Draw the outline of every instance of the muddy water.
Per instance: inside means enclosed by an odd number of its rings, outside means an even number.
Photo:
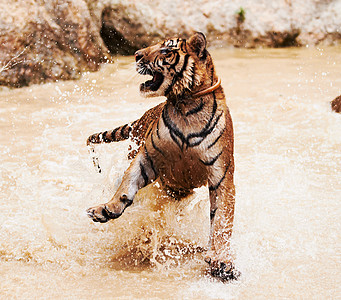
[[[205,265],[202,261],[202,248],[206,246],[208,235],[208,194],[205,188],[198,189],[194,195],[181,202],[174,202],[158,190],[157,184],[140,192],[134,203],[120,219],[104,224],[95,224],[88,219],[84,212],[90,206],[107,200],[113,192],[128,164],[126,142],[100,146],[97,150],[104,172],[98,175],[94,170],[85,146],[86,137],[94,132],[115,127],[137,118],[147,109],[159,103],[162,99],[142,99],[137,92],[140,79],[135,73],[132,58],[119,57],[114,65],[103,66],[100,72],[87,74],[79,81],[62,82],[12,90],[4,88],[0,92],[1,213],[0,218],[0,298],[97,298],[232,299],[278,299],[331,299],[340,296],[341,230],[340,218],[341,182],[341,116],[331,112],[328,102],[341,93],[341,48],[241,51],[243,50],[215,50],[213,54],[234,122],[236,171],[235,180],[237,195],[234,231],[232,243],[237,267],[243,274],[238,282],[223,284],[205,277]]]

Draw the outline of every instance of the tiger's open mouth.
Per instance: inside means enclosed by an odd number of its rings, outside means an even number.
[[[154,71],[153,72],[148,69],[149,70],[145,71],[142,75],[148,75],[152,76],[152,79],[145,82],[140,85],[140,90],[141,92],[152,91],[157,91],[163,82],[164,78],[163,74],[158,72]]]

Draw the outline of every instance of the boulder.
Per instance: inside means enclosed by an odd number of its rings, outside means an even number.
[[[21,0],[17,1],[11,0],[0,5],[0,84],[16,87],[37,83],[62,79],[77,79],[83,71],[94,71],[98,69],[100,64],[106,60],[107,49],[102,40],[99,32],[92,22],[88,8],[85,2],[80,0],[69,1],[65,0],[33,0],[29,1]]]

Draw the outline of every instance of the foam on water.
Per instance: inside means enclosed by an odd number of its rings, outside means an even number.
[[[330,111],[328,102],[341,93],[340,61],[341,56],[338,48],[322,50],[296,50],[214,51],[214,58],[226,92],[235,127],[236,193],[235,223],[232,243],[237,267],[243,273],[240,281],[223,285],[204,276],[203,251],[209,239],[208,192],[205,187],[196,190],[194,194],[182,201],[174,201],[158,188],[158,183],[140,191],[134,202],[119,219],[103,224],[90,222],[85,213],[86,208],[107,201],[113,194],[130,162],[126,159],[128,143],[122,142],[96,147],[104,173],[96,174],[84,143],[88,135],[135,120],[147,109],[157,104],[162,99],[141,99],[137,93],[138,84],[130,69],[132,58],[122,58],[114,65],[105,66],[99,73],[87,74],[79,81],[48,84],[15,90],[3,89],[0,93],[1,98],[0,121],[1,188],[0,241],[1,289],[6,296],[31,298],[35,296],[50,297],[103,297],[170,298],[224,299],[229,298],[332,298],[340,294],[340,209],[339,204],[341,192],[341,117]]]

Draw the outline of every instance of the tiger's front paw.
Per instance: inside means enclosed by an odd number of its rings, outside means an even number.
[[[212,276],[222,281],[223,282],[225,282],[233,280],[237,280],[240,275],[240,271],[236,270],[233,263],[229,261],[225,261],[217,259],[218,258],[214,256],[210,255],[205,258],[205,263],[206,261],[209,265],[208,273]]]
[[[105,223],[111,219],[115,219],[119,217],[122,213],[115,213],[110,210],[106,204],[102,204],[88,209],[87,212],[88,217],[92,219],[95,222]]]

